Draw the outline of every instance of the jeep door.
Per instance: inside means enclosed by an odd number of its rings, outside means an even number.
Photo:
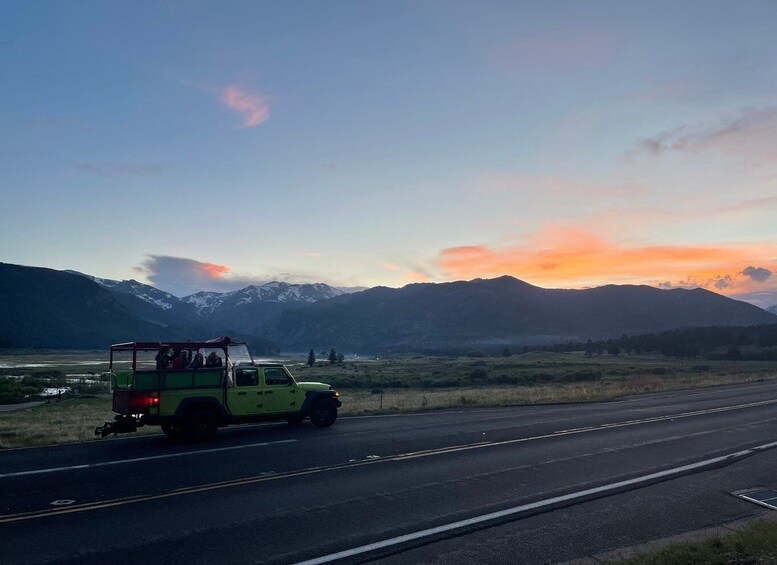
[[[273,413],[294,412],[299,410],[300,406],[298,399],[300,393],[296,383],[289,373],[282,367],[263,367],[265,389],[264,390],[264,403],[266,412]]]
[[[228,405],[233,416],[249,416],[265,412],[264,401],[264,388],[260,382],[260,376],[258,368],[238,368],[234,368],[234,386],[228,389]]]

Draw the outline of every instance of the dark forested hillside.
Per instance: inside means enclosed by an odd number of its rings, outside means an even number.
[[[48,269],[0,263],[0,345],[4,347],[87,348],[101,348],[121,341],[190,338],[194,328],[168,324],[158,313],[147,312],[149,304],[129,295],[120,296],[81,275]]]
[[[701,326],[741,326],[776,323],[777,317],[747,303],[739,302],[705,290],[662,290],[647,286],[613,285],[584,290],[541,289],[509,276],[495,279],[437,284],[413,284],[400,289],[379,287],[354,294],[337,297],[293,312],[286,311],[266,323],[263,329],[267,337],[287,350],[303,350],[335,346],[348,351],[369,352],[446,350],[452,347],[547,344],[571,340],[583,340]]]

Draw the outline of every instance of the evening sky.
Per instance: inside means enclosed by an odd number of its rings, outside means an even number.
[[[199,289],[227,290],[270,279],[365,287],[512,275],[538,286],[580,288],[611,283],[649,284],[666,288],[699,286],[766,305],[777,303],[777,7],[776,1],[408,2],[395,0],[367,2],[2,2],[0,25],[0,261],[75,270],[110,278],[134,278],[158,284],[179,295]]]

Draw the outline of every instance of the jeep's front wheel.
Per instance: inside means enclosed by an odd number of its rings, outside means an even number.
[[[210,409],[198,409],[191,412],[186,418],[184,422],[184,432],[187,439],[193,442],[200,443],[213,439],[216,434],[218,426],[218,421],[216,415]]]
[[[331,426],[337,418],[337,408],[333,401],[329,400],[321,400],[316,403],[311,412],[310,417],[311,422],[317,427],[324,428]]]

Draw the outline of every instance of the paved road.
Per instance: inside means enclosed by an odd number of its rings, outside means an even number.
[[[4,404],[0,405],[0,412],[11,412],[33,407],[45,404],[45,401],[33,401],[35,402],[30,402],[14,404]]]
[[[178,445],[158,436],[0,452],[0,544],[4,563],[68,562],[119,563],[185,561],[194,563],[297,562],[320,558],[391,540],[376,552],[351,554],[349,561],[379,558],[387,562],[505,562],[505,550],[511,562],[561,561],[693,527],[701,527],[757,513],[760,509],[727,494],[732,490],[760,484],[777,488],[777,450],[765,451],[732,464],[687,469],[681,478],[651,476],[777,441],[777,383],[762,383],[689,392],[642,396],[609,403],[441,411],[402,415],[342,418],[331,429],[319,430],[308,424],[298,428],[275,424],[221,430],[217,441],[202,446]],[[479,522],[488,513],[496,519]]]

